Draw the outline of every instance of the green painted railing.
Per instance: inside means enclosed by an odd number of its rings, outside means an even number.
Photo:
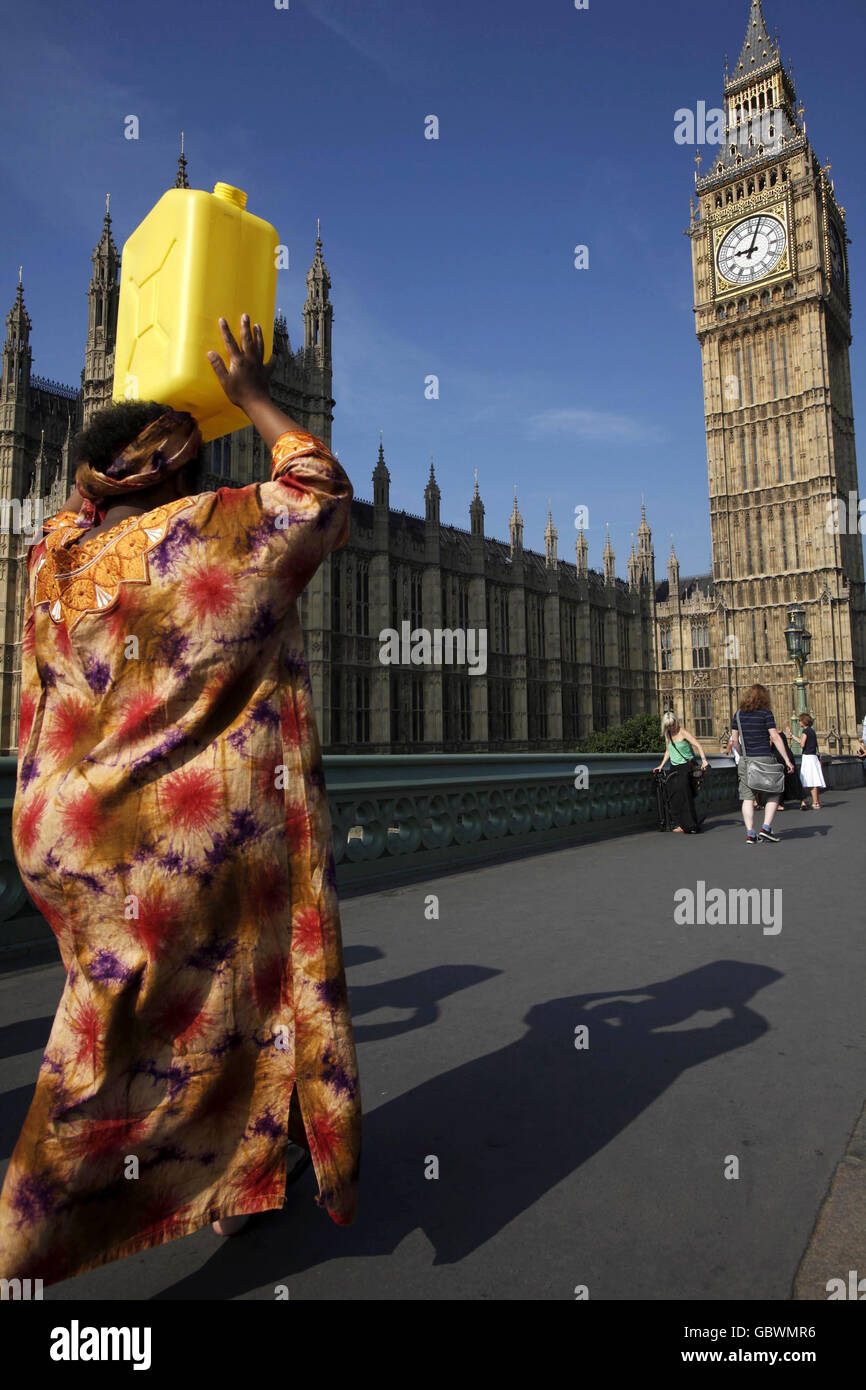
[[[325,756],[324,768],[333,828],[338,888],[343,894],[377,888],[485,863],[651,826],[656,823],[656,800],[651,771],[657,756],[558,754]],[[0,757],[0,951],[19,953],[51,940],[48,926],[29,900],[19,876],[12,851],[11,814],[16,778],[16,758]],[[701,797],[702,810],[736,806],[736,773],[729,758],[713,758]]]
[[[363,888],[551,848],[648,826],[656,822],[656,797],[651,771],[659,759],[651,755],[512,754],[469,755],[326,756],[325,771],[333,826],[338,883],[342,890]],[[701,795],[704,805],[736,806],[736,775],[729,759],[716,759]]]

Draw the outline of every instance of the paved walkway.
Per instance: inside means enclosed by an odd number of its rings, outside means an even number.
[[[816,1221],[866,1099],[862,861],[866,795],[829,791],[821,814],[787,811],[779,820],[783,843],[747,849],[735,814],[718,814],[699,838],[645,832],[344,901],[344,936],[365,1106],[364,1165],[358,1223],[342,1231],[314,1206],[311,1172],[291,1189],[285,1210],[254,1219],[244,1236],[221,1242],[208,1230],[45,1290],[50,1299],[271,1299],[283,1283],[293,1299],[570,1299],[585,1284],[592,1299],[789,1299],[808,1246],[799,1296],[823,1297],[827,1279],[866,1272],[866,1221],[845,1183],[842,1224],[831,1202]],[[4,1166],[23,1117],[61,986],[60,968],[51,965],[0,977],[0,1055],[4,1056],[1,1135]],[[677,925],[674,892],[711,886],[782,889],[781,931],[761,925]],[[438,895],[438,921],[424,915],[427,894]],[[575,1047],[576,1029],[588,1026],[589,1049]],[[856,1143],[838,1173],[857,1166]]]

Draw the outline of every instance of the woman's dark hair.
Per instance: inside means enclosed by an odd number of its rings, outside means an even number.
[[[103,408],[94,414],[89,423],[74,439],[71,448],[71,460],[74,473],[80,463],[86,461],[96,470],[104,473],[117,456],[149,424],[171,408],[156,402],[120,401]],[[200,453],[184,465],[191,495],[199,490],[203,471],[203,461]]]
[[[740,711],[746,712],[764,709],[769,710],[771,706],[770,694],[765,686],[756,683],[750,686],[742,697],[740,703]]]
[[[813,717],[805,713],[798,716],[798,720],[801,725],[805,727],[811,727],[814,722]]]

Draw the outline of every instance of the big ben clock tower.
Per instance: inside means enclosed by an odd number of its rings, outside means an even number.
[[[727,724],[738,692],[756,679],[769,687],[779,723],[791,719],[793,670],[785,645],[786,607],[799,599],[813,640],[806,669],[809,708],[825,750],[829,736],[840,735],[837,751],[853,751],[860,718],[866,713],[866,610],[862,545],[857,512],[858,487],[849,358],[851,308],[844,209],[837,204],[828,168],[821,168],[811,146],[791,75],[783,68],[778,45],[768,35],[760,0],[752,0],[745,41],[734,71],[726,73],[724,139],[714,164],[696,183],[697,204],[691,224],[696,330],[702,354],[715,599],[721,648],[714,723]]]

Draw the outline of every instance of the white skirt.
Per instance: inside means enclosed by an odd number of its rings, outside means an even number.
[[[802,755],[800,769],[800,777],[803,787],[815,787],[822,788],[826,786],[819,757],[817,754]]]

